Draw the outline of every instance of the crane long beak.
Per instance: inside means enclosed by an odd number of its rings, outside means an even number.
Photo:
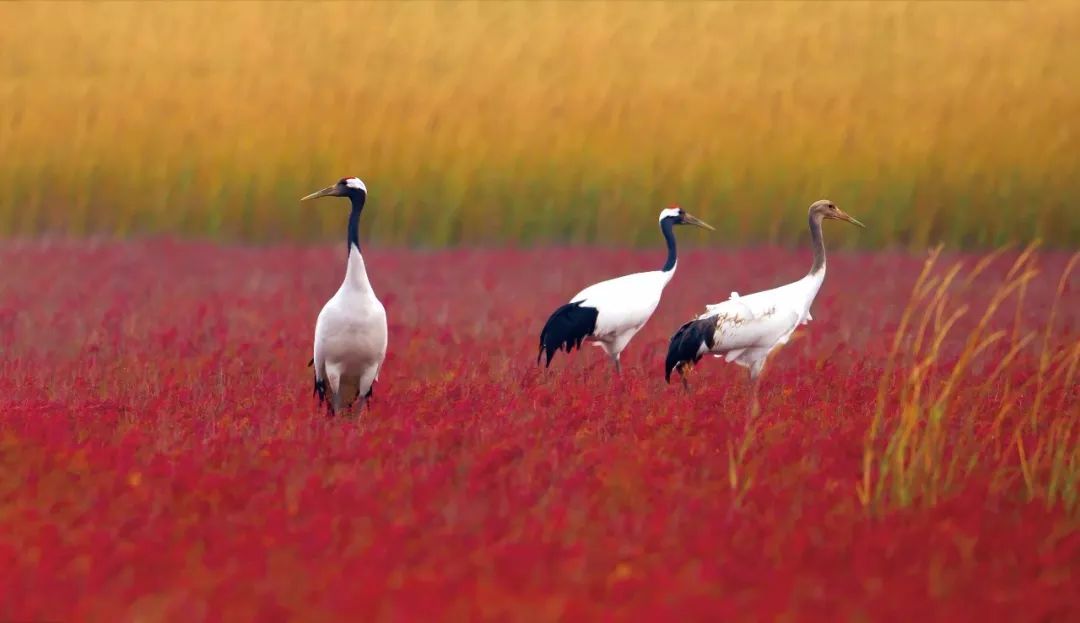
[[[840,214],[840,220],[844,220],[855,225],[859,226],[861,228],[867,227],[863,223],[851,216],[841,211]]]
[[[715,228],[694,216],[687,213],[683,215],[683,220],[685,224],[693,225],[712,231],[716,231]]]
[[[326,196],[336,196],[336,186],[331,186],[312,193],[301,198],[300,201],[304,201],[318,198]]]

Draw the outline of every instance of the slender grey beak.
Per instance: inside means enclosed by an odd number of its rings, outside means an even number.
[[[337,196],[336,189],[336,184],[335,186],[331,186],[312,193],[301,198],[300,201],[304,201],[318,198],[326,196]]]
[[[716,231],[715,228],[694,216],[686,212],[683,216],[683,222],[686,224],[692,225],[706,229],[712,231]]]
[[[865,225],[853,217],[843,212],[838,209],[839,215],[839,220],[844,220],[848,222],[858,226],[861,228],[865,228]]]

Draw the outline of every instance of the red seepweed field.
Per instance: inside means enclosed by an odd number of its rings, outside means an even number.
[[[390,349],[369,413],[328,419],[311,398],[310,343],[316,313],[341,280],[346,246],[258,248],[146,239],[135,243],[0,242],[0,620],[299,620],[566,619],[1080,621],[1080,324],[1080,275],[1064,252],[981,255],[831,254],[828,277],[813,309],[814,320],[771,360],[760,386],[756,414],[744,369],[709,358],[693,373],[691,393],[662,381],[667,336],[706,303],[796,280],[810,265],[807,250],[687,251],[656,315],[623,354],[624,375],[616,378],[598,348],[558,355],[548,371],[535,365],[537,335],[548,314],[584,285],[609,276],[659,267],[661,253],[587,249],[419,252],[366,248],[372,280],[390,315]]]

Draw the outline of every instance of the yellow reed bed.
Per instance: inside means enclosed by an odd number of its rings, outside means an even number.
[[[923,246],[937,241],[974,246],[1038,237],[1055,246],[1080,243],[1080,2],[982,3],[751,2],[712,4],[300,4],[294,3],[0,4],[0,235],[169,232],[260,240],[326,238],[343,229],[344,208],[300,206],[297,197],[347,174],[364,177],[372,194],[364,232],[383,243],[566,242],[655,243],[655,213],[675,201],[721,228],[709,243],[801,240],[807,204],[825,195],[871,226],[864,232],[833,232],[836,244]]]

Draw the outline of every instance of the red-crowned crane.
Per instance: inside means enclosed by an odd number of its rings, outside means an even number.
[[[301,201],[325,197],[347,197],[351,204],[347,233],[347,260],[344,280],[338,290],[327,302],[318,315],[314,337],[314,393],[318,395],[320,404],[326,401],[331,414],[349,406],[359,398],[358,412],[370,396],[386,354],[388,334],[385,308],[373,291],[360,247],[358,230],[360,217],[367,198],[367,187],[358,177],[343,178],[333,185],[305,196]]]
[[[667,258],[661,270],[636,273],[604,281],[585,288],[551,314],[540,335],[537,363],[546,354],[545,367],[549,366],[554,353],[561,348],[569,353],[587,339],[602,348],[615,364],[616,373],[621,371],[619,357],[630,341],[649,319],[659,304],[664,289],[674,275],[677,264],[676,242],[673,227],[679,225],[692,225],[711,230],[715,229],[675,205],[660,212],[659,225],[667,245]]]

